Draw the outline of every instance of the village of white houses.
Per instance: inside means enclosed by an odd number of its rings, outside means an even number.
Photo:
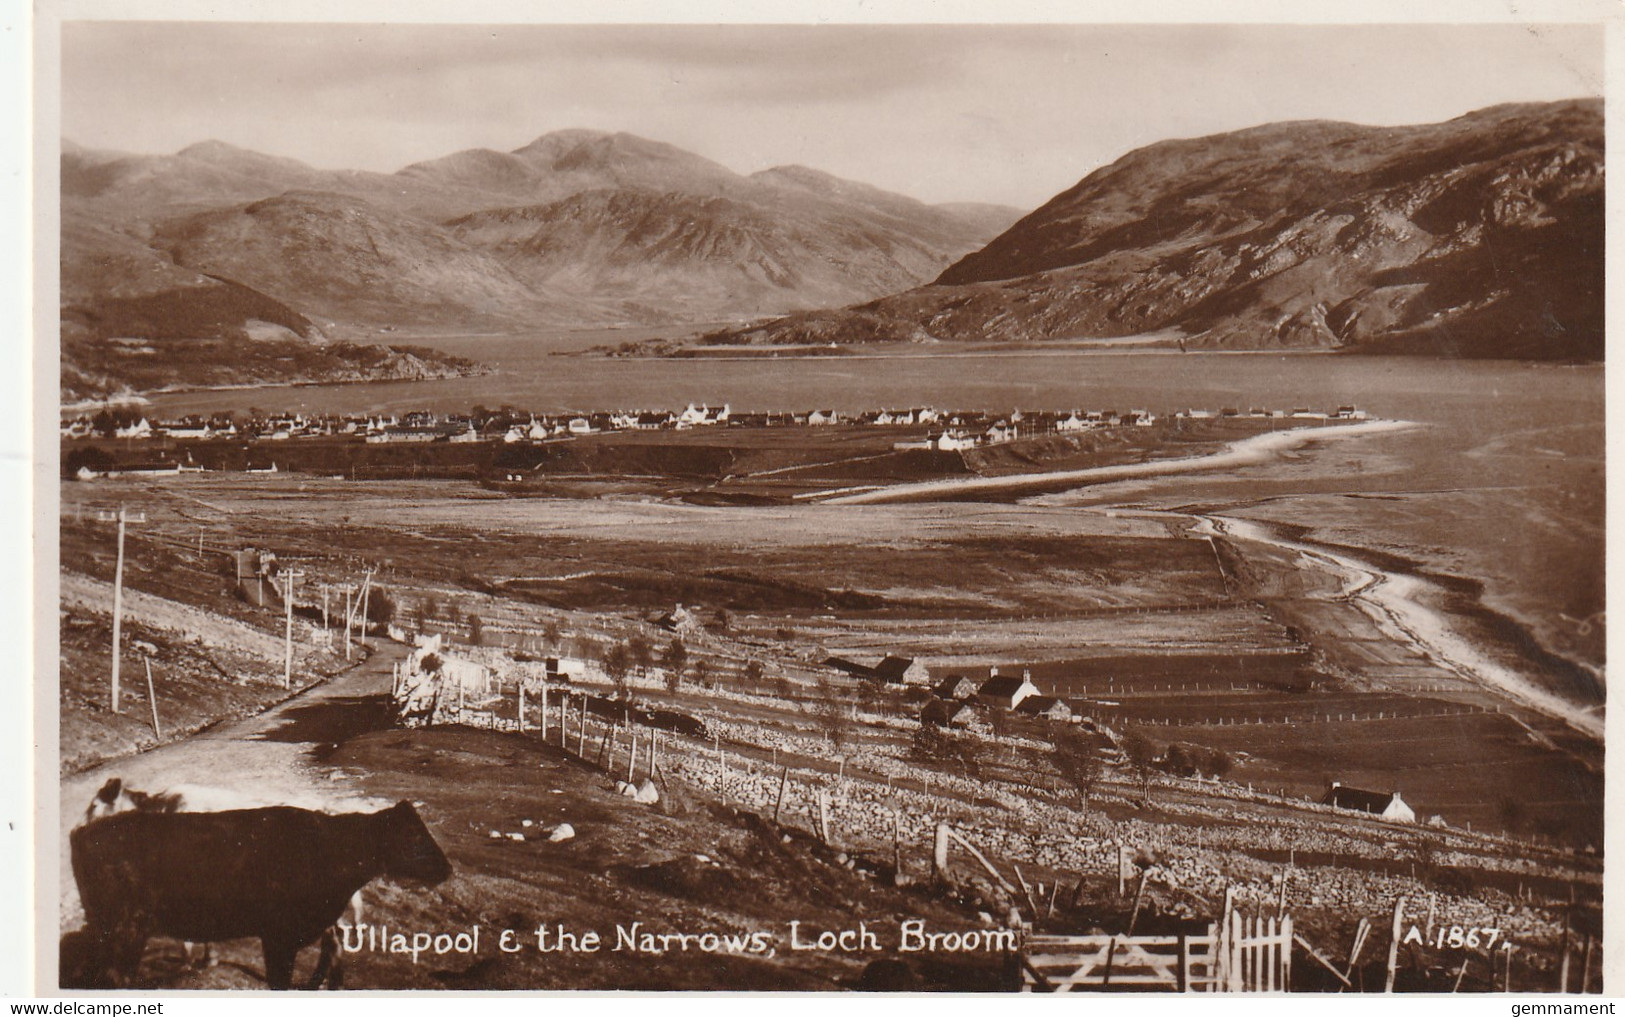
[[[56,989],[846,990],[1199,993],[1599,993],[1604,991],[1603,28],[1520,25],[1281,27],[1102,26],[432,26],[73,21],[61,23],[62,132],[46,199],[60,210],[60,463],[52,547],[59,643],[36,682],[57,705],[56,823],[39,864],[61,925],[45,961]],[[1437,94],[1400,94],[1377,44],[1395,60],[1443,61]],[[1324,80],[1291,79],[1284,53],[1324,49]],[[237,73],[251,53],[291,68],[271,81]]]

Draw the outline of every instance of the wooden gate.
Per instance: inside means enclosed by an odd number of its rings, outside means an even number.
[[[1023,992],[1099,991],[1117,988],[1135,991],[1220,992],[1281,992],[1289,990],[1292,940],[1291,918],[1246,918],[1232,911],[1227,920],[1209,926],[1206,936],[1027,936],[1020,953]]]

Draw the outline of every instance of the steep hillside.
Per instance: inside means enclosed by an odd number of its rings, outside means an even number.
[[[785,199],[762,203],[728,197],[626,190],[594,190],[545,205],[493,210],[461,218],[447,224],[455,237],[471,247],[488,251],[516,276],[538,290],[594,295],[647,320],[690,320],[771,313],[841,302],[855,291],[882,293],[911,286],[943,260],[944,229],[926,238],[889,217],[846,213],[819,203]]]
[[[251,321],[267,323],[303,338],[373,336],[399,327],[446,332],[693,322],[770,315],[873,298],[922,284],[1008,225],[997,208],[945,209],[795,166],[746,177],[693,153],[630,135],[574,130],[550,133],[513,152],[471,149],[387,174],[327,170],[210,141],[161,157],[97,151],[65,142],[61,157],[63,318],[80,354],[101,338],[240,338]]]
[[[84,213],[65,209],[62,222],[60,395],[65,403],[122,396],[153,389],[304,381],[343,381],[440,377],[478,371],[477,365],[428,350],[331,342],[319,325],[284,301],[219,273],[222,265],[187,266],[151,243],[153,238],[98,223]]]
[[[1208,138],[1165,142],[1137,150],[1085,178],[943,273],[933,284],[846,311],[799,316],[733,335],[735,342],[818,342],[900,338],[1016,341],[1128,336],[1176,330],[1191,348],[1344,348],[1457,355],[1592,358],[1602,355],[1603,125],[1600,101],[1492,107],[1439,125],[1385,128],[1318,122],[1277,124]]]
[[[560,308],[541,299],[488,255],[463,244],[436,227],[408,216],[394,215],[353,198],[321,192],[291,192],[281,196],[165,222],[158,226],[150,245],[170,255],[177,264],[244,283],[326,321],[354,325],[403,325],[481,330],[565,317]],[[585,312],[571,307],[567,317],[579,319]]]

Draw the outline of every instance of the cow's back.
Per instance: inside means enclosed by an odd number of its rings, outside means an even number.
[[[71,835],[72,863],[88,924],[122,924],[135,920],[157,932],[198,942],[324,928],[337,920],[351,894],[379,872],[368,816],[328,816],[287,806],[212,813],[123,813],[77,828]]]

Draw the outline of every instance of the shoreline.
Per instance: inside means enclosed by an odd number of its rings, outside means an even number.
[[[427,383],[497,375],[504,372],[485,365],[480,365],[485,369],[427,377],[387,377],[375,378],[317,379],[271,382],[247,382],[207,386],[187,386],[165,387],[100,399],[79,400],[72,403],[59,403],[59,414],[82,414],[86,412],[125,406],[151,406],[157,398],[180,395],[270,389],[294,389],[315,387],[397,383]]]
[[[1064,471],[921,481],[874,488],[849,488],[807,496],[805,500],[816,504],[837,505],[873,504],[916,499],[931,495],[958,495],[968,492],[1010,492],[1063,485],[1084,486],[1092,482],[1150,476],[1159,476],[1226,467],[1256,465],[1277,454],[1316,440],[1346,438],[1408,429],[1424,425],[1402,420],[1370,420],[1357,423],[1316,427],[1306,426],[1258,435],[1231,442],[1219,451],[1203,455]]]
[[[1557,720],[1600,744],[1604,735],[1604,720],[1594,709],[1581,706],[1543,688],[1512,669],[1491,659],[1456,631],[1445,612],[1426,604],[1422,595],[1431,584],[1422,577],[1391,571],[1310,542],[1281,536],[1265,523],[1228,516],[1201,516],[1220,533],[1233,538],[1267,544],[1297,552],[1329,568],[1344,581],[1337,598],[1355,602],[1384,633],[1483,688]]]

